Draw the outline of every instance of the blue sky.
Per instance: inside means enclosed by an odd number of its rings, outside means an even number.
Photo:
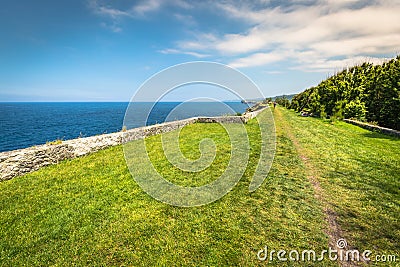
[[[190,61],[214,61],[234,67],[250,77],[260,88],[265,96],[296,93],[316,84],[336,71],[363,61],[378,63],[385,59],[395,57],[400,51],[400,2],[383,0],[377,1],[361,0],[299,0],[277,1],[272,0],[238,1],[211,1],[155,0],[139,1],[117,0],[112,1],[92,0],[51,1],[47,0],[2,0],[0,11],[0,101],[128,101],[143,82],[157,72],[173,65]],[[194,87],[188,87],[181,95],[190,96]],[[179,93],[175,93],[169,100],[179,100]]]

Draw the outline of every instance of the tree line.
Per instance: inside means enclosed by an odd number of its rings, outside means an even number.
[[[363,121],[373,122],[381,126],[390,128],[400,130],[400,55],[395,58],[379,65],[374,65],[370,63],[366,63],[346,69],[330,77],[314,87],[307,89],[303,92],[296,95],[292,100],[289,107],[298,111],[304,111],[320,117],[351,118]]]

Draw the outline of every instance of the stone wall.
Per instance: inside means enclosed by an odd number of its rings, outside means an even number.
[[[365,123],[362,122],[349,119],[344,119],[345,122],[370,130],[374,130],[377,131],[390,135],[400,137],[400,131],[398,131],[388,128],[378,126]]]
[[[235,123],[246,122],[256,116],[266,108],[251,112],[245,113],[241,116],[202,117],[197,117],[154,125],[132,129],[127,131],[75,139],[63,141],[58,144],[45,144],[23,149],[5,152],[0,153],[0,180],[7,180],[39,169],[47,165],[56,164],[62,160],[74,158],[92,153],[108,147],[122,144],[134,140],[141,139],[145,137],[175,130],[196,122],[213,123],[213,122],[222,123]]]

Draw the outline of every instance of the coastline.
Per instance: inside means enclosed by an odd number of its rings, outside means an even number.
[[[3,152],[26,148],[37,145],[45,144],[54,140],[67,140],[117,132],[121,130],[124,123],[125,114],[130,102],[30,102],[24,103],[19,102],[15,103],[0,103],[0,121],[2,125],[2,129],[0,132],[0,152]],[[249,106],[238,102],[223,102],[226,106],[216,102],[188,102],[182,106],[183,102],[137,102],[134,107],[138,113],[153,106],[145,121],[142,113],[137,119],[133,118],[128,126],[130,129],[159,123],[167,121],[174,121],[199,116],[220,116],[226,114],[244,113]],[[176,107],[180,107],[178,110],[169,115]]]
[[[45,166],[56,164],[61,161],[66,159],[70,159],[86,155],[109,147],[123,144],[127,142],[144,138],[150,136],[175,130],[196,122],[207,123],[245,123],[269,107],[267,106],[256,105],[247,112],[240,116],[193,117],[186,119],[135,128],[125,131],[80,138],[72,139],[53,144],[51,143],[20,149],[10,151],[0,152],[0,173],[1,171],[0,181],[8,180],[27,173],[35,171]]]

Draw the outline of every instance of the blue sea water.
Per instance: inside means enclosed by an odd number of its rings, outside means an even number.
[[[116,132],[121,130],[123,126],[125,113],[129,103],[125,102],[72,102],[68,103],[64,102],[51,103],[45,102],[41,103],[37,102],[22,102],[18,103],[0,103],[0,152],[18,149],[43,144],[47,142],[59,139],[66,140],[81,137],[91,136],[99,134]],[[226,114],[230,114],[238,112],[243,113],[248,106],[239,102],[226,102],[225,105],[215,102],[191,102],[183,104],[179,102],[160,102],[155,104],[151,103],[134,103],[133,110],[139,114],[142,110],[146,110],[154,105],[146,121],[143,115],[129,120],[128,129],[132,128],[175,120],[187,118],[195,116],[216,116]]]

